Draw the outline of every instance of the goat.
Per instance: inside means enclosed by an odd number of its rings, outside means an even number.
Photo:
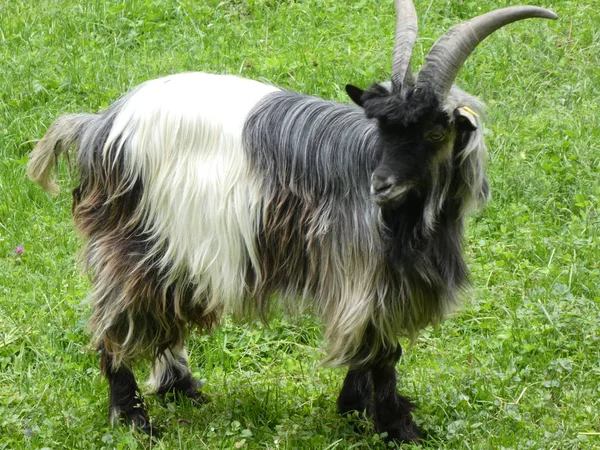
[[[175,392],[202,403],[200,383],[192,377],[184,344],[188,325],[211,331],[225,314],[268,319],[274,297],[294,308],[305,304],[323,319],[328,348],[324,364],[349,367],[337,403],[339,413],[362,412],[373,417],[376,431],[400,442],[418,442],[422,437],[412,418],[413,402],[397,393],[395,366],[402,354],[398,336],[414,337],[422,327],[438,323],[455,303],[468,278],[461,246],[466,213],[488,201],[489,189],[485,174],[486,149],[481,132],[483,104],[452,84],[462,66],[477,45],[494,31],[514,21],[532,17],[556,19],[555,14],[543,8],[524,6],[494,10],[454,27],[435,43],[416,77],[410,69],[412,51],[417,35],[417,16],[411,0],[396,0],[397,23],[391,82],[378,83],[365,90],[348,84],[347,93],[357,105],[339,104],[238,77],[200,73],[177,74],[143,83],[100,114],[76,114],[59,117],[33,150],[28,167],[29,177],[50,192],[59,192],[50,175],[58,155],[76,145],[79,183],[73,192],[74,223],[86,240],[83,256],[93,281],[90,329],[101,356],[101,370],[108,380],[111,424],[122,419],[149,433],[154,433],[131,367],[132,360],[145,356],[153,361],[150,383],[159,394]]]

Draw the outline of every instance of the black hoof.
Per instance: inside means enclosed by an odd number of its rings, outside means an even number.
[[[126,411],[118,408],[113,408],[111,411],[111,424],[119,423],[130,426],[133,430],[138,431],[157,439],[161,438],[161,433],[158,428],[151,423],[147,411],[142,407],[135,407]]]
[[[200,392],[197,391],[193,393],[184,395],[189,399],[189,400],[193,406],[199,407],[206,404],[210,402],[210,398],[206,396]]]
[[[366,407],[361,410],[354,408],[347,408],[341,409],[338,404],[338,411],[342,417],[345,417],[352,425],[357,433],[361,433],[370,427],[369,426],[370,420],[373,416],[373,412],[370,407]]]
[[[195,407],[199,407],[204,405],[210,402],[210,398],[206,396],[200,392],[188,392],[171,391],[164,393],[156,393],[166,402],[188,402]]]
[[[339,414],[350,417],[356,415],[356,412],[361,419],[366,419],[372,417],[373,413],[372,405],[370,402],[366,403],[354,404],[341,404],[339,401],[337,405]]]
[[[415,404],[403,396],[397,395],[394,407],[390,412],[389,416],[374,417],[375,428],[378,433],[386,433],[385,442],[409,443],[421,443],[422,439],[422,435],[412,418],[411,411],[415,409]]]
[[[394,428],[386,430],[387,435],[384,439],[385,442],[407,443],[420,444],[422,443],[422,434],[411,419],[409,419],[409,423],[407,423],[398,428]]]
[[[133,415],[129,415],[129,421],[132,428],[136,431],[140,431],[145,434],[151,437],[156,439],[160,439],[162,435],[160,431],[157,426],[153,425],[149,420],[147,415],[144,410],[143,414],[134,413]]]
[[[167,401],[176,401],[182,398],[185,398],[189,400],[193,406],[200,406],[207,403],[211,400],[203,394],[200,390],[203,384],[190,375],[167,385],[159,388],[156,393]]]

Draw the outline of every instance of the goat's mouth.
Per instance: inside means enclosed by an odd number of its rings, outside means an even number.
[[[410,185],[399,185],[391,184],[383,188],[379,187],[377,188],[372,185],[370,190],[372,197],[376,204],[380,206],[388,205],[393,202],[397,202],[410,188]]]

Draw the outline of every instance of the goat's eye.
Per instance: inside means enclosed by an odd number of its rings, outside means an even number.
[[[427,136],[430,140],[437,141],[438,141],[442,140],[445,136],[445,132],[442,130],[437,130],[430,132]]]

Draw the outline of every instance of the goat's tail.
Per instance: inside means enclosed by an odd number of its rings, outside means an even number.
[[[57,195],[60,189],[51,176],[52,169],[57,165],[58,158],[63,152],[79,142],[83,131],[89,123],[93,121],[97,116],[93,114],[74,114],[60,117],[50,127],[45,135],[38,143],[30,155],[27,170],[29,178],[40,185],[44,190],[52,194]]]

